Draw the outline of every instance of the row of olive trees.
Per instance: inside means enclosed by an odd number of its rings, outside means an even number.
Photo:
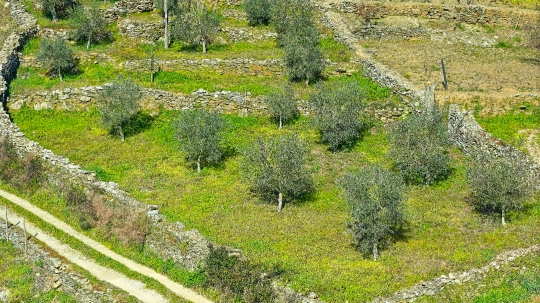
[[[443,111],[435,104],[390,126],[388,136],[390,143],[389,157],[393,160],[393,169],[389,170],[379,165],[369,165],[356,173],[349,173],[339,179],[343,197],[348,202],[351,219],[349,226],[358,250],[366,254],[373,254],[374,259],[378,258],[380,248],[385,246],[398,236],[406,220],[404,202],[407,195],[406,183],[429,185],[445,179],[451,172],[448,151],[450,147]],[[313,178],[308,165],[309,150],[306,143],[294,134],[287,133],[274,138],[258,139],[243,151],[242,169],[254,192],[264,200],[277,202],[279,212],[285,204],[313,192]],[[534,190],[530,172],[515,160],[483,153],[471,155],[467,170],[468,183],[471,189],[471,200],[480,212],[500,212],[503,225],[507,211],[519,209]],[[358,138],[366,124],[359,112],[363,112],[363,93],[351,82],[318,86],[318,90],[310,99],[315,104],[320,103],[340,110],[318,110],[313,119],[322,141],[328,143],[331,151],[336,152]],[[185,153],[187,161],[195,164],[199,173],[202,166],[219,162],[223,157],[221,137],[226,130],[226,123],[219,114],[203,110],[181,111],[175,121],[175,130],[180,150]],[[122,80],[104,88],[98,99],[104,124],[123,138],[122,127],[139,108],[140,90],[131,80]],[[292,89],[288,86],[273,99],[282,100],[276,108],[280,109],[286,104],[295,104]],[[283,114],[276,114],[274,120],[283,119]],[[357,113],[351,117],[347,108]],[[347,103],[357,103],[353,107]],[[324,140],[325,135],[332,139]]]

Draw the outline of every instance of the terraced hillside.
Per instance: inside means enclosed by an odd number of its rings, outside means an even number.
[[[26,6],[38,19],[42,31],[24,47],[17,77],[12,83],[8,106],[12,119],[30,139],[92,172],[101,180],[115,182],[133,197],[159,210],[166,222],[182,222],[187,229],[195,228],[212,242],[236,248],[265,271],[276,276],[277,283],[326,302],[366,302],[451,272],[460,272],[487,264],[501,252],[539,244],[540,207],[537,196],[527,201],[524,211],[510,213],[508,227],[500,226],[496,217],[479,214],[470,203],[466,174],[467,157],[455,147],[450,153],[452,172],[449,178],[432,186],[410,185],[406,203],[407,223],[403,235],[384,251],[377,262],[363,256],[355,249],[347,225],[349,221],[348,207],[335,180],[348,172],[357,171],[373,162],[392,168],[393,160],[388,157],[387,123],[407,115],[416,101],[401,103],[401,96],[363,76],[362,61],[357,52],[338,42],[340,36],[320,24],[321,44],[327,66],[324,73],[328,82],[352,81],[363,89],[369,107],[365,114],[374,113],[371,125],[352,149],[334,153],[323,144],[309,114],[309,97],[317,87],[293,82],[294,94],[303,100],[301,111],[305,114],[280,130],[265,113],[264,97],[287,82],[286,71],[282,62],[283,50],[276,44],[273,26],[249,27],[240,6],[221,4],[217,7],[223,17],[222,29],[206,55],[175,42],[164,50],[159,27],[161,16],[157,11],[127,13],[108,26],[114,38],[87,49],[84,42],[69,42],[79,60],[78,72],[66,76],[64,82],[48,76],[34,57],[44,36],[66,35],[71,25],[68,19],[54,24],[41,15],[33,2],[27,1]],[[521,129],[537,129],[537,121],[531,109],[538,104],[539,74],[535,58],[539,52],[528,46],[523,30],[508,26],[453,24],[433,18],[388,15],[374,18],[369,25],[356,14],[328,3],[319,3],[321,20],[328,9],[339,13],[365,52],[420,88],[427,81],[440,83],[440,58],[446,59],[449,91],[436,87],[436,100],[463,104],[486,116],[479,121],[487,130],[509,142],[518,142]],[[282,133],[297,133],[309,146],[309,169],[314,175],[314,193],[276,213],[274,204],[265,203],[250,191],[247,180],[242,176],[243,151],[259,137],[267,138]],[[220,110],[228,125],[222,145],[226,155],[220,164],[203,168],[202,174],[196,173],[179,150],[174,137],[174,121],[179,109],[201,108]],[[133,79],[144,89],[145,107],[127,131],[126,142],[120,142],[102,126],[94,98],[102,85],[116,79],[119,74]],[[467,301],[488,302],[500,292],[504,295],[512,292],[503,283],[518,283],[519,294],[514,302],[528,301],[538,294],[538,258],[533,256],[519,264],[527,269],[517,273],[507,270],[501,275],[490,273],[485,292],[466,286],[455,286],[433,298],[437,302]],[[86,233],[133,257],[142,259],[178,280],[200,289],[204,288],[197,268],[191,272],[172,261],[160,261],[147,246],[138,251],[93,229]],[[25,195],[30,200],[80,229],[77,214],[69,211],[66,199],[53,188],[41,188]],[[152,83],[146,66],[153,51],[161,68]],[[519,115],[507,114],[522,105],[526,106]],[[219,297],[214,288],[207,291],[210,296]],[[103,3],[102,9],[113,7],[112,3]],[[186,244],[178,250],[189,250],[190,244]],[[17,191],[12,185],[1,185]]]

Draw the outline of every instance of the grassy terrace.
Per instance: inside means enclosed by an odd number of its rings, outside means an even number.
[[[375,126],[353,150],[332,154],[319,144],[316,132],[310,127],[308,118],[301,118],[284,130],[298,132],[311,145],[311,168],[315,174],[316,194],[295,205],[287,205],[282,214],[276,213],[274,205],[264,204],[250,193],[238,170],[242,157],[234,152],[219,166],[207,168],[199,175],[186,165],[183,156],[177,150],[171,123],[175,112],[162,112],[147,130],[128,137],[125,143],[111,137],[99,125],[99,116],[95,110],[88,112],[55,112],[24,109],[13,114],[14,120],[30,138],[84,166],[97,172],[101,179],[116,181],[136,198],[148,203],[159,204],[163,213],[171,220],[178,220],[190,227],[196,228],[216,242],[240,248],[253,260],[260,262],[268,269],[279,265],[284,271],[283,280],[299,290],[312,290],[330,302],[342,301],[363,302],[444,273],[463,270],[484,264],[502,250],[527,246],[539,242],[540,236],[535,230],[540,222],[540,205],[532,200],[525,212],[512,214],[510,224],[505,228],[500,227],[496,218],[481,217],[466,203],[467,189],[464,178],[464,157],[457,151],[452,152],[454,171],[450,179],[432,187],[412,187],[407,204],[409,220],[406,238],[384,252],[379,262],[365,259],[352,248],[350,235],[346,234],[347,208],[339,196],[335,178],[347,171],[357,170],[369,162],[390,163],[385,154],[388,146],[382,126]],[[225,145],[235,151],[239,151],[257,137],[278,134],[277,128],[264,117],[246,117],[226,116],[230,126]],[[62,205],[50,200],[44,207],[59,213],[65,212]]]
[[[298,133],[311,146],[310,166],[315,176],[316,192],[299,203],[287,205],[282,213],[277,214],[275,205],[262,203],[249,190],[239,171],[242,149],[259,136],[272,136],[280,133],[267,117],[240,117],[226,114],[229,127],[224,142],[228,157],[218,166],[204,167],[201,174],[186,166],[184,156],[177,150],[172,122],[177,113],[167,110],[152,118],[147,128],[128,131],[126,142],[122,143],[100,126],[100,118],[96,109],[82,112],[35,111],[25,108],[11,113],[14,120],[30,138],[87,169],[95,171],[101,180],[117,182],[134,197],[146,203],[157,204],[170,221],[181,221],[190,228],[196,228],[213,241],[242,249],[250,259],[260,263],[268,270],[278,267],[283,270],[282,281],[301,291],[314,291],[326,302],[364,302],[439,275],[484,265],[503,250],[539,243],[540,205],[536,197],[523,212],[510,214],[508,227],[502,229],[498,219],[477,214],[467,202],[468,191],[465,180],[465,157],[457,150],[451,151],[453,172],[449,179],[431,187],[416,186],[411,188],[407,202],[408,222],[405,237],[383,252],[377,263],[363,257],[352,248],[352,238],[346,231],[348,218],[347,207],[339,195],[336,179],[346,172],[358,170],[368,163],[381,162],[387,167],[392,165],[386,155],[388,148],[384,126],[376,124],[352,150],[332,154],[319,141],[317,132],[311,127],[309,118],[301,117],[282,131]],[[285,77],[238,75],[226,70],[166,70],[158,74],[155,82],[150,84],[148,74],[121,70],[118,65],[127,60],[148,59],[150,47],[133,39],[124,39],[113,25],[114,42],[99,44],[86,52],[84,44],[72,45],[78,57],[102,58],[81,61],[81,74],[66,76],[64,83],[46,77],[40,68],[22,66],[10,89],[17,93],[76,86],[97,85],[116,79],[118,74],[133,78],[139,85],[179,92],[189,93],[197,89],[247,91],[255,95],[265,95],[285,82]],[[210,46],[208,55],[174,45],[167,52],[158,45],[155,55],[162,60],[218,58],[243,58],[264,59],[281,58],[283,54],[274,41],[255,43],[242,42]],[[526,115],[479,119],[485,129],[508,141],[516,137],[518,129],[535,127],[537,121]],[[173,268],[170,263],[120,246],[116,243],[107,243],[123,254],[167,273],[183,283],[197,285],[197,276]],[[39,191],[27,198],[76,226],[78,220],[67,209],[63,199],[51,198],[47,192]],[[332,39],[330,32],[324,31],[321,44],[326,57],[336,62],[348,62],[352,57],[352,53]],[[353,76],[365,90],[368,98],[374,104],[386,104],[394,98],[390,92],[357,75]],[[24,56],[32,57],[38,51],[39,39],[33,39],[24,50]],[[42,27],[69,28],[67,22],[52,23],[40,16],[38,21]],[[305,99],[314,88],[295,83],[295,91]],[[223,26],[245,28],[247,23],[225,18]],[[155,14],[144,13],[133,17],[142,20],[156,20]],[[336,82],[341,78],[327,79]]]

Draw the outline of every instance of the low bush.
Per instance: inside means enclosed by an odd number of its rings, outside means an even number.
[[[220,291],[224,297],[224,302],[273,302],[276,295],[271,283],[271,278],[255,266],[241,259],[235,255],[231,255],[227,249],[223,247],[214,248],[210,246],[210,252],[205,261],[206,266],[204,270],[205,276],[205,284],[210,287],[214,287]]]
[[[9,137],[5,137],[0,143],[0,180],[13,185],[27,191],[31,192],[38,188],[45,178],[44,169],[41,160],[37,156],[30,154],[23,158],[18,155],[15,146],[12,142]]]

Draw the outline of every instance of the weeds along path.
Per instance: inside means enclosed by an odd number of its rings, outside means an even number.
[[[213,303],[192,290],[185,287],[156,272],[152,269],[137,263],[118,254],[112,251],[99,242],[95,241],[73,229],[73,228],[49,213],[33,205],[29,202],[5,191],[0,190],[0,196],[19,206],[37,216],[48,223],[80,241],[102,254],[122,264],[131,270],[154,279],[169,289],[173,293],[194,303]],[[110,283],[126,291],[143,302],[153,303],[168,302],[167,300],[157,293],[144,287],[143,283],[128,278],[122,274],[111,269],[102,266],[92,261],[88,260],[79,252],[74,250],[67,245],[62,243],[57,239],[37,228],[31,224],[27,222],[27,231],[31,234],[37,234],[36,238],[44,243],[71,262],[85,269],[97,278]],[[16,223],[22,221],[22,219],[11,214],[10,221]]]

